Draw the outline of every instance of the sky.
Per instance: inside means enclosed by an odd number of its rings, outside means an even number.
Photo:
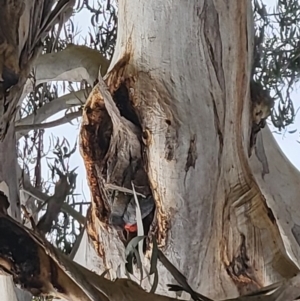
[[[277,142],[289,160],[300,170],[300,158],[299,154],[300,148],[299,139],[300,119],[297,114],[294,124],[290,125],[285,131],[280,134],[273,133],[274,136]],[[71,158],[70,163],[71,169],[78,166],[77,173],[78,171],[78,179],[76,192],[84,195],[78,197],[78,200],[90,201],[90,193],[86,178],[86,173],[83,162],[78,150]],[[45,129],[45,147],[47,150],[48,137],[52,135],[59,137],[66,137],[72,146],[78,138],[80,123],[73,120],[73,125],[67,124],[49,129]],[[93,31],[90,21],[90,13],[86,10],[84,10],[73,17],[73,21],[79,32],[80,32],[76,39],[82,44],[84,43],[84,39],[87,35],[89,31]],[[295,91],[291,94],[294,101],[295,110],[296,112],[300,104],[299,100],[299,92]],[[54,120],[62,116],[64,113],[62,112],[51,117],[48,121]],[[265,0],[264,2],[269,6],[274,4],[276,0]],[[292,131],[297,130],[292,134],[288,133],[288,131]],[[47,167],[44,162],[45,171]],[[271,125],[271,130],[275,130]]]

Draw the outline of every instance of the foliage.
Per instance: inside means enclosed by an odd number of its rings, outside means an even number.
[[[277,101],[276,106],[273,110],[271,117],[274,126],[280,130],[293,123],[295,115],[293,102],[291,95],[299,80],[300,64],[300,31],[299,27],[300,21],[300,4],[298,0],[278,0],[275,9],[267,9],[262,0],[253,0],[255,27],[255,41],[253,75],[267,89],[271,92]]]
[[[76,203],[75,199],[76,193],[75,195],[74,191],[76,187],[76,180],[77,174],[75,171],[77,168],[70,170],[69,160],[72,155],[76,152],[77,143],[71,148],[67,139],[63,138],[61,142],[59,138],[54,138],[54,148],[52,151],[53,157],[47,157],[47,163],[49,170],[51,174],[51,183],[55,182],[55,179],[61,174],[68,175],[68,181],[70,184],[70,192],[66,198],[66,202],[72,206]],[[52,230],[49,236],[53,241],[56,246],[66,254],[70,254],[73,246],[82,229],[81,225],[77,223],[74,219],[64,212],[61,212],[58,217],[58,220],[54,222]],[[80,203],[80,213],[83,209]]]
[[[109,59],[111,59],[114,52],[117,34],[117,6],[115,1],[111,1],[107,0],[97,1],[97,4],[93,3],[92,5],[89,3],[94,1],[82,0],[78,0],[77,11],[78,12],[85,8],[91,13],[91,24],[94,30],[94,34],[89,33],[89,42],[86,38],[86,44],[90,47],[98,50],[103,54]]]

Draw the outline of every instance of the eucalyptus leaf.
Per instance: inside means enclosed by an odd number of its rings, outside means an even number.
[[[133,274],[133,255],[131,252],[127,257],[126,255],[126,259],[125,268],[128,273]]]
[[[134,254],[136,258],[137,262],[137,266],[140,271],[141,278],[140,279],[140,285],[141,285],[143,278],[143,267],[140,255],[137,249],[134,249]]]
[[[156,239],[154,235],[152,236],[153,246],[151,257],[150,264],[150,275],[155,274],[153,273],[157,272],[157,268],[158,252],[158,248]]]
[[[137,236],[130,240],[130,241],[127,246],[125,250],[125,256],[127,257],[128,255],[133,253],[135,248],[136,248],[139,242],[143,240],[146,236]]]
[[[107,269],[102,273],[101,272],[100,277],[103,277],[104,278],[109,271],[109,269]]]
[[[138,199],[133,182],[132,181],[132,186],[133,194],[136,206],[136,213],[137,231],[137,235],[140,237],[144,236],[144,231],[143,227],[141,210],[140,208]],[[143,241],[140,241],[138,245],[139,254],[142,262],[143,262]]]
[[[151,293],[155,293],[156,290],[158,285],[159,278],[157,268],[154,274],[154,278],[152,286],[150,291]]]

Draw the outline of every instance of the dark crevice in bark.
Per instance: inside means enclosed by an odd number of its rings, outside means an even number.
[[[195,166],[197,158],[196,138],[196,135],[192,135],[194,136],[190,139],[190,144],[188,152],[187,160],[186,161],[185,172],[187,173],[191,167],[195,168]]]
[[[135,125],[140,128],[140,123],[137,115],[133,108],[132,103],[129,96],[128,90],[125,84],[126,83],[122,83],[118,89],[114,92],[113,97],[114,100],[118,109],[119,109],[121,116],[122,116],[133,123]]]
[[[212,101],[214,114],[214,122],[219,141],[219,146],[218,161],[218,165],[219,169],[218,172],[220,175],[221,169],[220,170],[221,165],[223,152],[224,142],[223,128],[221,128],[220,120],[217,109],[216,103],[214,97],[212,93],[211,94],[210,92]]]
[[[291,231],[293,235],[299,246],[300,246],[300,226],[295,223],[292,228]]]
[[[165,152],[165,158],[169,161],[171,161],[175,159],[175,153],[177,146],[177,139],[176,134],[173,127],[168,125],[168,127],[166,133]]]
[[[33,241],[26,236],[21,229],[12,229],[10,223],[8,223],[6,219],[0,218],[0,230],[1,234],[0,239],[0,257],[4,259],[11,264],[6,264],[7,271],[11,271],[13,275],[14,281],[17,283],[22,283],[24,288],[33,286],[38,290],[42,285],[32,276],[35,275],[40,274],[40,265],[38,253],[35,245]]]
[[[270,209],[266,204],[267,212],[267,214],[270,220],[273,224],[276,224],[276,219],[274,215],[272,209],[271,211],[271,207]]]
[[[220,146],[220,153],[222,153],[224,142],[223,132],[221,127],[220,120],[218,114],[216,103],[212,93],[211,92],[211,96],[213,105],[214,117],[215,117],[214,120],[216,131],[218,135]]]
[[[129,203],[133,203],[133,196],[125,193],[121,194],[119,191],[118,197],[112,201],[118,203],[119,208],[115,208],[114,203],[111,208],[111,214],[118,214],[118,219],[119,223],[114,223],[118,226],[121,226],[122,234],[120,237],[126,239],[124,240],[125,246],[133,237],[137,236],[137,230],[136,225],[133,220],[135,220],[135,205],[133,206]],[[129,91],[131,82],[130,78],[121,83],[112,95],[112,97],[120,113],[120,115],[129,121],[137,127],[137,137],[140,142],[141,149],[143,148],[142,139],[142,128],[137,114],[134,109],[132,100]],[[138,190],[140,185],[136,184],[136,183],[140,182],[141,178],[145,178],[142,182],[142,187],[146,182],[148,187],[147,190],[148,195],[151,194],[148,180],[146,180],[147,176],[145,170],[145,163],[142,156],[143,150],[141,150],[141,159],[137,162],[134,160],[130,161],[130,165],[123,172],[124,181],[123,182],[124,187],[130,186],[129,180],[135,182],[136,187]],[[153,204],[153,208],[149,214],[147,208],[147,202],[154,202],[153,197],[152,196],[138,202],[141,210],[144,233],[147,237],[154,219],[155,211],[155,203]],[[149,235],[148,239],[144,241],[144,252],[149,245]],[[125,206],[124,210],[120,208],[120,207]],[[120,195],[122,196],[122,200],[120,202]]]

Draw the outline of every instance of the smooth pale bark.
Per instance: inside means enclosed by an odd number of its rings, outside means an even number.
[[[297,264],[292,261],[287,253],[295,259],[299,251],[290,231],[294,224],[287,226],[288,219],[292,217],[293,223],[298,224],[299,215],[295,209],[297,190],[279,189],[288,185],[291,172],[296,180],[300,176],[281,155],[275,142],[266,137],[269,150],[266,151],[269,162],[270,174],[265,175],[264,183],[260,177],[261,165],[253,156],[249,159],[248,155],[252,117],[249,87],[253,42],[253,15],[250,1],[145,1],[119,0],[118,41],[106,82],[112,95],[121,83],[126,83],[134,109],[140,118],[145,153],[147,159],[144,163],[157,206],[157,237],[159,243],[172,263],[187,277],[192,287],[211,298],[222,299],[245,293],[282,279],[290,278],[298,272]],[[124,247],[116,232],[106,225],[106,208],[98,188],[102,180],[109,181],[109,171],[107,177],[97,178],[98,168],[114,156],[114,143],[123,150],[137,138],[128,126],[126,141],[114,139],[122,136],[123,125],[118,128],[114,122],[118,117],[113,106],[107,99],[103,90],[94,93],[87,102],[87,112],[82,129],[83,153],[93,198],[93,204],[87,229],[103,265],[116,271],[120,263],[124,261]],[[88,124],[97,128],[104,117],[104,105],[113,123],[110,147],[106,156],[95,152],[93,158],[87,144],[84,127]],[[159,291],[168,294],[166,284],[173,283],[173,278],[159,265],[160,284]],[[277,157],[287,172],[281,176],[278,167]],[[88,110],[94,108],[96,115],[89,115]],[[78,255],[78,259],[84,261],[84,256]]]
[[[2,284],[1,287],[0,296],[3,301],[3,299],[6,300],[17,301],[16,295],[14,290],[14,286],[11,277],[1,276],[0,277],[0,283]]]
[[[21,290],[15,287],[11,278],[13,277],[1,276],[0,277],[0,281],[1,285],[0,290],[0,296],[1,300],[18,301],[30,301],[32,300],[32,296],[28,293]]]
[[[299,184],[300,180],[300,174],[299,172],[283,153],[268,127],[262,133],[263,143],[269,171],[270,172],[263,176],[263,168],[262,163],[258,160],[257,156],[252,156],[250,161],[252,169],[258,184],[262,192],[266,199],[268,205],[272,210],[275,218],[280,230],[286,248],[289,255],[298,266],[300,265],[300,230],[299,198],[300,192]]]
[[[248,152],[251,118],[249,91],[249,71],[251,66],[252,14],[249,1],[226,2],[222,1],[136,1],[119,1],[119,39],[111,71],[106,80],[109,90],[113,94],[123,80],[127,80],[135,110],[141,118],[146,157],[144,162],[158,209],[157,236],[160,244],[171,261],[186,275],[194,288],[211,297],[219,299],[240,294],[281,279],[292,277],[298,270],[286,254],[284,243],[290,256],[297,256],[297,245],[290,232],[297,233],[298,216],[295,209],[297,189],[290,189],[286,201],[284,193],[291,174],[295,180],[300,176],[291,168],[270,138],[266,138],[269,148],[266,152],[270,173],[264,176],[264,182],[260,179],[261,165],[254,156],[249,161]],[[88,231],[102,260],[98,270],[107,267],[116,270],[120,262],[124,261],[124,248],[115,231],[109,228],[101,218],[102,210],[98,195],[94,195]],[[61,267],[68,269],[70,263],[59,266],[57,261],[54,266],[59,272],[65,293],[71,298],[92,298],[93,291],[88,282],[92,281],[91,275],[83,269],[78,275],[75,269],[73,279],[68,272],[60,271]],[[132,126],[117,114],[115,107],[107,96],[103,101],[103,96],[107,91],[102,90],[95,93],[89,104],[104,104],[110,117],[114,119],[113,138],[121,136],[121,128],[132,140],[122,142],[132,145],[138,140]],[[43,273],[39,275],[50,292],[60,294],[49,282],[49,267],[52,263],[45,249],[36,238]],[[159,292],[166,292],[166,284],[174,282],[169,274],[159,265],[160,285]],[[105,292],[114,300],[122,294],[116,293],[118,285],[103,280]],[[126,295],[124,291],[125,300],[134,300],[133,296]],[[123,121],[122,126],[116,126],[119,120]],[[76,280],[77,275],[86,276]],[[292,297],[299,296],[298,290]],[[289,215],[291,224],[287,226]],[[91,249],[86,250],[86,258]],[[284,202],[276,204],[282,198]]]
[[[3,158],[0,167],[0,188],[7,196],[10,202],[9,212],[12,217],[17,220],[20,220],[20,212],[19,191],[17,173],[17,162],[16,143],[14,127],[13,124],[9,129],[5,138],[3,142],[0,142],[0,158]]]

